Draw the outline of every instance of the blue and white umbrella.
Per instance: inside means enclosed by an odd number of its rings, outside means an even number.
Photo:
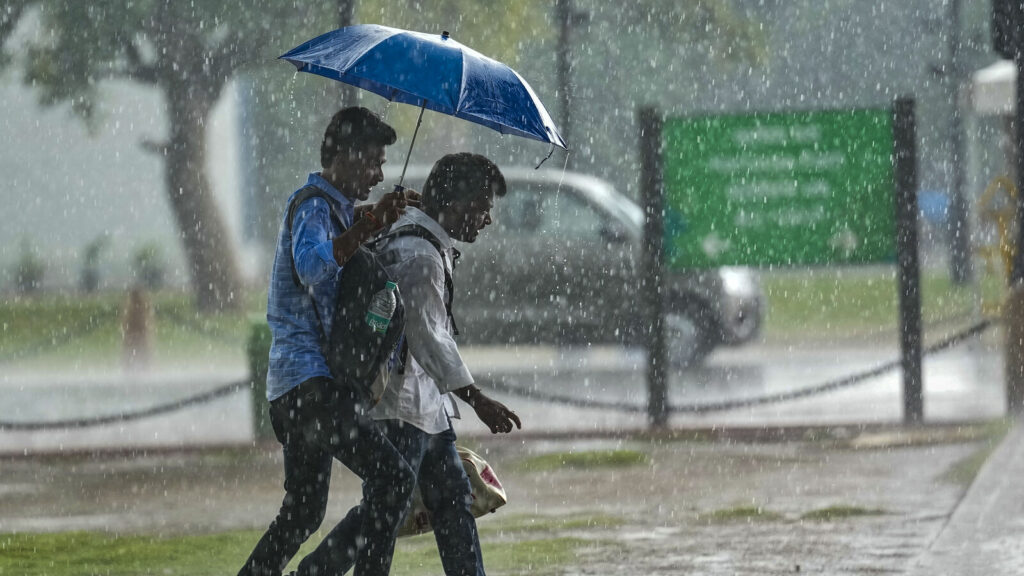
[[[281,56],[302,71],[320,75],[365,89],[390,100],[418,106],[422,108],[410,148],[410,153],[421,122],[423,110],[428,109],[460,118],[491,128],[499,132],[542,141],[565,149],[566,145],[545,108],[525,79],[508,66],[481,54],[452,39],[447,32],[437,35],[409,31],[377,25],[357,25],[338,29],[305,42]]]

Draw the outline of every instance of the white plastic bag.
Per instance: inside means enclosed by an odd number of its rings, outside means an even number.
[[[473,501],[471,505],[471,511],[474,517],[479,517],[492,512],[507,503],[507,497],[505,491],[490,465],[481,457],[469,449],[457,446],[457,450],[471,485]],[[414,535],[432,531],[430,514],[423,503],[421,495],[417,488],[408,516],[398,533],[399,537]]]

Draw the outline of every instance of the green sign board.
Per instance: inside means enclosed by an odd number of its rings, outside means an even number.
[[[892,117],[889,109],[879,109],[691,117],[670,119],[664,123],[664,165],[666,266],[677,269],[737,265],[802,265],[876,262],[895,260],[895,224]]]

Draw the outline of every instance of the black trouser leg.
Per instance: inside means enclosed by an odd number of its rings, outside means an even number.
[[[358,397],[339,386],[328,401],[320,405],[324,406],[316,420],[317,426],[305,428],[309,437],[363,480],[363,499],[349,515],[360,518],[359,522],[343,522],[310,554],[300,563],[298,574],[322,576],[340,574],[342,569],[354,560],[355,576],[385,575],[389,573],[397,531],[411,500],[416,479],[414,471],[387,438],[381,427],[368,416]]]
[[[302,431],[301,420],[303,413],[300,391],[306,384],[299,387],[271,403],[270,416],[275,435],[283,447],[285,480],[284,485],[286,493],[277,516],[256,546],[238,576],[279,576],[287,564],[310,535],[318,529],[324,517],[327,505],[332,462],[330,453],[316,444],[308,442]]]

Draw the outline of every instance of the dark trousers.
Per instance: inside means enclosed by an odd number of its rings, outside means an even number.
[[[456,449],[456,435],[452,428],[437,434],[430,434],[399,420],[381,420],[381,424],[388,438],[416,473],[423,502],[430,514],[436,542],[446,576],[485,576],[476,522],[471,512],[472,494],[470,483]],[[362,510],[355,508],[332,531],[329,537],[343,541],[351,539],[363,521]],[[346,569],[352,565],[347,564],[342,567]]]
[[[325,378],[313,378],[271,403],[270,414],[276,437],[283,447],[286,494],[277,517],[257,544],[239,576],[278,576],[308,537],[320,526],[325,514],[328,497],[332,458],[336,458],[362,479],[363,500],[348,514],[358,513],[360,520],[358,530],[346,532],[343,539],[328,537],[299,564],[298,575],[341,575],[350,566],[355,565],[355,576],[385,575],[389,573],[397,530],[409,507],[416,480],[414,471],[387,438],[381,428],[366,413],[366,408],[358,394]]]

